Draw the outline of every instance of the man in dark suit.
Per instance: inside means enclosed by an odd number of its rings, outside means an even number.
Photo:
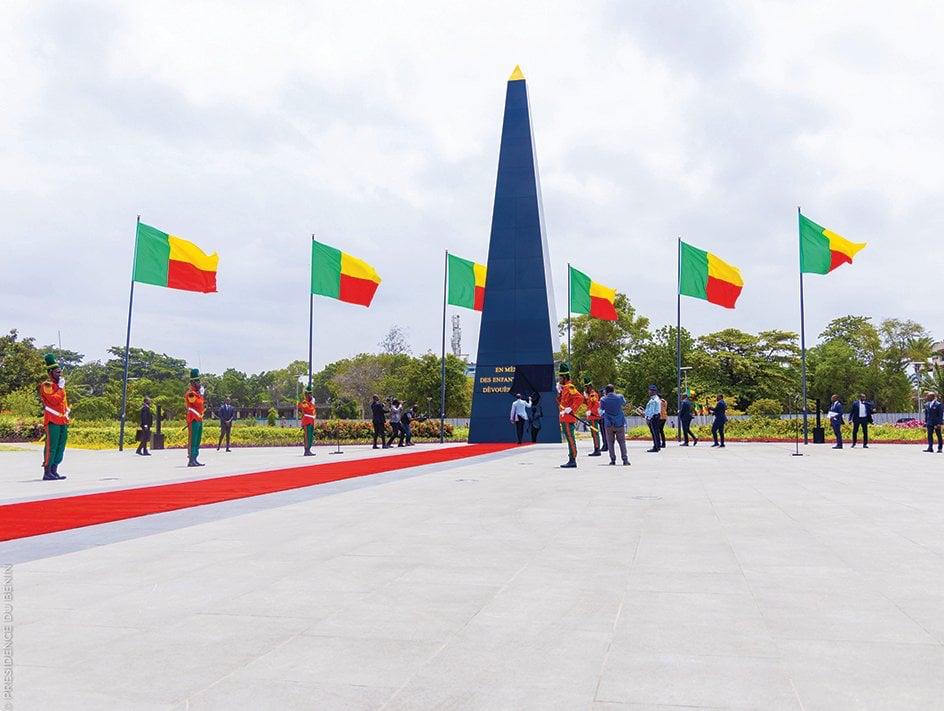
[[[220,407],[218,411],[218,415],[220,422],[220,434],[217,451],[219,451],[225,436],[226,444],[225,451],[230,452],[231,435],[232,427],[236,414],[235,408],[231,403],[231,399],[227,396],[224,402]]]
[[[873,421],[872,415],[874,411],[874,407],[873,403],[867,400],[865,394],[860,394],[858,399],[852,403],[849,413],[851,421],[853,425],[852,434],[852,447],[856,447],[858,431],[861,425],[863,437],[863,448],[868,448],[868,427]]]
[[[697,445],[698,440],[690,428],[691,423],[693,419],[693,411],[692,404],[686,392],[682,397],[678,418],[681,425],[684,437],[684,442],[679,446],[689,446],[689,436],[693,441],[692,446]]]
[[[726,412],[727,406],[722,395],[718,394],[716,400],[716,405],[708,408],[709,413],[713,414],[714,418],[711,429],[714,443],[711,447],[716,447],[725,448],[725,438],[724,429],[727,421]]]
[[[140,428],[138,438],[139,443],[135,454],[146,456],[151,456],[148,450],[148,446],[151,436],[151,429],[153,422],[153,416],[150,406],[150,398],[145,396],[140,412]]]
[[[942,452],[942,424],[944,424],[944,406],[937,398],[935,392],[929,392],[926,394],[925,417],[925,422],[927,430],[927,436],[928,446],[925,452],[933,452],[933,442],[932,435],[936,434],[938,446],[937,450],[938,454]]]
[[[836,445],[832,448],[837,449],[843,448],[843,443],[841,430],[841,426],[844,422],[843,417],[843,407],[838,394],[834,394],[831,398],[831,405],[827,413],[830,419],[830,423],[836,438]]]

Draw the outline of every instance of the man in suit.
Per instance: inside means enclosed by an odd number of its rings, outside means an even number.
[[[718,394],[716,400],[716,405],[708,408],[709,413],[714,415],[711,431],[713,439],[713,447],[725,448],[725,435],[724,430],[727,420],[726,413],[727,405],[722,395]]]
[[[936,434],[938,446],[937,450],[938,454],[942,452],[942,423],[944,423],[944,406],[937,398],[935,392],[929,392],[926,394],[925,417],[925,422],[927,430],[927,436],[928,446],[925,452],[933,452],[933,442],[932,435]]]
[[[692,404],[686,392],[682,397],[678,418],[682,428],[684,438],[684,442],[679,446],[689,446],[689,436],[693,441],[692,446],[697,445],[698,440],[690,428],[693,417],[693,411]]]
[[[510,420],[515,426],[516,432],[517,444],[522,444],[525,426],[528,421],[528,416],[527,412],[528,404],[522,397],[520,393],[516,393],[515,398],[511,406],[510,416]]]
[[[872,416],[874,411],[874,407],[873,403],[867,400],[864,394],[860,394],[858,399],[852,403],[849,413],[853,425],[852,434],[852,448],[856,447],[858,431],[861,425],[863,438],[863,448],[868,448],[868,427],[873,421]]]
[[[145,397],[140,412],[140,420],[139,443],[135,453],[144,456],[151,456],[148,450],[148,446],[151,436],[151,428],[153,424],[153,415],[150,406],[151,401],[149,397]]]
[[[231,452],[230,446],[232,425],[237,411],[231,403],[230,397],[226,397],[223,405],[221,405],[218,411],[218,415],[220,420],[220,436],[217,449],[219,451],[225,435],[226,445],[225,452]]]
[[[615,392],[614,386],[610,384],[604,388],[604,395],[600,401],[600,408],[602,413],[606,439],[610,458],[610,465],[616,466],[615,447],[617,443],[621,453],[623,465],[629,466],[625,438],[626,421],[624,412],[625,400],[624,396]]]
[[[385,439],[385,427],[386,411],[383,404],[380,399],[379,395],[372,395],[371,412],[373,431],[373,449],[378,449],[378,438],[383,449],[388,448]]]
[[[830,423],[836,438],[836,443],[833,448],[838,449],[843,448],[843,443],[841,429],[843,422],[843,407],[838,394],[833,394],[831,398],[832,403],[827,413],[830,419]]]

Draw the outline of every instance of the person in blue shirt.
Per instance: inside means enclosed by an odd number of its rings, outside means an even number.
[[[218,415],[220,422],[220,436],[217,449],[219,451],[225,435],[226,443],[225,451],[230,452],[231,433],[232,425],[236,415],[235,407],[231,403],[230,397],[226,397],[224,402],[218,410]]]
[[[709,413],[713,414],[714,418],[711,429],[713,440],[713,447],[725,448],[725,435],[724,430],[727,420],[726,413],[727,405],[723,398],[723,395],[719,394],[716,399],[716,405],[708,408]]]
[[[933,452],[933,442],[932,435],[936,433],[937,443],[937,452],[942,453],[942,424],[944,424],[944,406],[937,398],[935,392],[928,392],[926,395],[925,416],[925,422],[927,430],[927,436],[928,446],[925,452]]]
[[[662,402],[655,385],[650,385],[648,390],[649,396],[645,409],[644,414],[652,435],[653,441],[653,447],[646,452],[648,453],[658,453],[661,448],[660,423],[660,418],[662,406]]]
[[[836,438],[836,443],[833,448],[838,449],[843,448],[843,444],[841,428],[843,421],[843,407],[838,394],[833,394],[831,398],[831,405],[827,413],[830,419],[830,423]]]
[[[604,389],[604,394],[600,401],[600,409],[602,416],[606,440],[610,457],[610,465],[615,466],[616,460],[614,442],[618,443],[622,458],[622,464],[626,466],[630,465],[627,454],[625,435],[626,420],[624,412],[625,400],[624,396],[615,392],[613,384],[607,384]]]

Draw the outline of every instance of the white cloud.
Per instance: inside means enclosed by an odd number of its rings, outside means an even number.
[[[370,311],[322,300],[316,305],[316,360],[320,363],[375,346],[392,322],[408,327],[415,351],[439,348],[442,249],[482,260],[487,250],[506,77],[519,62],[528,78],[560,314],[563,310],[564,263],[571,260],[598,280],[624,290],[656,325],[674,320],[675,239],[679,235],[739,265],[748,283],[735,313],[686,299],[685,324],[698,334],[722,327],[797,329],[795,205],[850,239],[870,241],[853,266],[808,282],[808,330],[815,335],[832,316],[850,312],[915,318],[935,330],[937,311],[928,277],[917,272],[916,255],[935,271],[944,142],[938,132],[944,99],[936,89],[944,62],[937,48],[944,21],[937,6],[916,2],[888,6],[857,3],[635,3],[478,3],[455,7],[430,3],[322,3],[6,2],[0,10],[0,240],[0,319],[48,343],[61,328],[64,342],[95,357],[123,339],[134,215],[221,252],[220,294],[206,297],[141,287],[137,296],[134,344],[200,360],[206,370],[272,368],[306,354],[308,241],[310,232],[374,263],[385,280]],[[463,312],[464,347],[473,353],[478,316]]]

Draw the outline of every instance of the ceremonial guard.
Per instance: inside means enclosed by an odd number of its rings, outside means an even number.
[[[301,415],[301,426],[303,430],[304,438],[304,452],[303,456],[315,456],[311,449],[315,440],[315,431],[316,407],[313,398],[312,386],[308,386],[305,390],[305,398],[302,402],[298,403],[298,410]]]
[[[58,473],[57,468],[62,461],[67,439],[70,410],[62,376],[62,372],[53,354],[49,353],[44,356],[48,377],[38,388],[40,398],[42,402],[45,434],[44,461],[43,459],[44,480],[61,480],[67,477]]]
[[[566,441],[568,449],[568,462],[561,465],[561,468],[577,468],[576,458],[577,454],[575,435],[576,410],[583,404],[584,398],[571,381],[569,367],[565,362],[559,366],[558,402],[560,414],[561,431]]]
[[[599,394],[593,387],[589,378],[584,378],[584,396],[586,407],[586,413],[594,446],[594,450],[587,456],[601,456],[601,440],[599,428],[601,419],[600,406],[600,398]],[[606,441],[603,439],[602,450],[606,451]]]
[[[204,404],[203,389],[200,382],[200,374],[198,369],[192,368],[190,372],[190,385],[185,395],[186,417],[188,436],[188,467],[205,466],[197,460],[199,453],[202,435],[204,412]]]

